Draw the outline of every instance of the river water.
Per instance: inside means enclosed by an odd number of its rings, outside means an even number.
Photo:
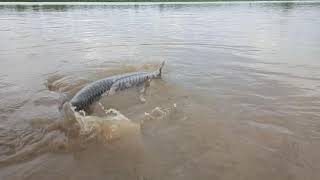
[[[320,169],[320,6],[320,2],[290,2],[222,3],[136,3],[122,4],[116,3],[16,4],[0,3],[0,179],[110,179],[261,179],[320,179]],[[37,145],[45,136],[44,128],[62,118],[58,107],[62,94],[72,95],[89,82],[111,75],[140,70],[154,71],[164,59],[166,63],[162,80],[153,80],[146,96],[147,103],[139,103],[134,93],[123,92],[113,98],[100,100],[105,108],[115,108],[137,124],[144,114],[156,107],[165,108],[177,104],[178,112],[175,116],[150,124],[145,133],[128,136],[106,145],[93,144],[76,153],[61,151],[55,145],[56,140],[50,140],[47,144]],[[58,138],[63,135],[54,135]]]

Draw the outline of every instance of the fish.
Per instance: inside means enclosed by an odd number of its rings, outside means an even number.
[[[160,66],[160,68],[155,71],[151,72],[144,72],[146,71],[138,72],[134,72],[118,75],[116,75],[95,81],[87,85],[75,94],[70,101],[71,105],[75,111],[82,111],[89,112],[92,105],[99,101],[103,95],[107,95],[107,96],[115,94],[116,92],[125,90],[131,88],[136,87],[140,87],[140,95],[139,97],[140,101],[144,102],[146,101],[144,97],[146,90],[150,85],[151,80],[156,79],[162,79],[162,69],[166,61],[163,61]]]

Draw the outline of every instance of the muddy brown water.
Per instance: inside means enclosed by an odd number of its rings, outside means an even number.
[[[262,179],[310,179],[315,180],[320,178],[320,72],[320,2],[309,2],[246,3],[114,4],[40,4],[0,5],[0,179],[6,180],[21,179],[78,179],[241,179],[245,180]],[[101,101],[106,108],[116,108],[136,124],[148,112],[157,106],[165,108],[177,103],[178,113],[168,119],[149,124],[143,133],[129,135],[109,144],[92,144],[76,152],[66,151],[57,142],[65,141],[64,135],[58,132],[47,134],[46,127],[62,118],[58,108],[62,94],[74,95],[85,84],[107,76],[140,70],[155,70],[162,60],[166,60],[162,80],[153,81],[147,95],[145,104],[139,103],[134,91],[124,92],[114,97],[104,97]]]

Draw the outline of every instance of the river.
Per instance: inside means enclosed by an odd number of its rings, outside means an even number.
[[[318,1],[282,2],[159,3],[0,3],[0,180],[35,179],[49,180],[58,179],[160,179],[241,179],[246,180],[261,179],[297,179],[320,179],[320,169],[320,5]],[[137,124],[145,112],[149,112],[156,107],[166,108],[176,104],[179,111],[175,116],[153,123],[145,134],[125,137],[116,142],[105,145],[94,144],[76,153],[62,151],[52,142],[30,151],[46,135],[42,128],[60,120],[61,114],[58,107],[62,94],[74,95],[80,88],[92,81],[116,74],[141,70],[151,71],[156,69],[163,60],[167,61],[163,70],[163,79],[153,81],[147,93],[146,103],[140,103],[133,92],[124,92],[112,98],[100,100],[105,108],[115,108]]]

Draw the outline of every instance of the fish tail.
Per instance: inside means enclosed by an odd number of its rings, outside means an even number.
[[[162,69],[165,63],[165,62],[164,60],[161,64],[159,69],[158,70],[158,77],[161,78],[162,74]]]

